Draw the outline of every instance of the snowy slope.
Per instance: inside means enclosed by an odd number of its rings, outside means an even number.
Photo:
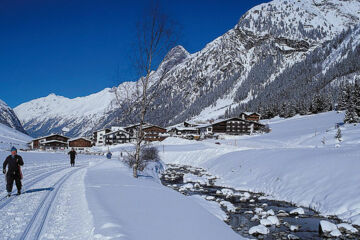
[[[260,105],[294,101],[300,99],[308,101],[320,90],[324,89],[336,80],[347,81],[349,74],[359,74],[360,64],[355,59],[360,49],[360,43],[358,39],[360,26],[359,22],[360,0],[343,1],[331,0],[290,0],[286,1],[276,0],[255,7],[247,12],[232,29],[208,44],[200,51],[190,55],[181,45],[172,49],[165,58],[164,65],[153,72],[154,79],[160,75],[165,64],[170,69],[158,91],[159,98],[155,100],[146,120],[162,126],[173,125],[188,119],[206,120],[221,117],[230,106],[236,115],[242,109],[246,103],[248,110],[256,110]],[[108,89],[94,95],[98,101],[88,101],[91,96],[69,101],[59,97],[49,97],[23,104],[15,109],[25,128],[31,134],[35,136],[46,134],[52,131],[59,131],[65,126],[70,128],[69,136],[90,134],[92,130],[113,124],[126,123],[126,118],[114,106],[114,98]],[[97,106],[94,111],[78,110],[77,106],[83,106],[86,110],[92,105]],[[56,110],[58,105],[65,106],[59,108],[67,111]],[[124,89],[123,84],[118,89]]]
[[[309,206],[325,215],[338,215],[341,219],[360,225],[360,212],[359,208],[360,196],[360,183],[358,174],[360,151],[360,125],[355,126],[346,124],[340,127],[343,136],[340,145],[334,137],[337,131],[335,125],[342,122],[345,113],[330,112],[309,116],[298,116],[288,119],[275,118],[269,121],[272,132],[264,135],[230,137],[226,139],[218,140],[221,145],[214,144],[212,140],[197,142],[170,138],[161,143],[160,150],[165,149],[165,153],[161,152],[162,160],[168,163],[176,163],[203,167],[213,174],[219,177],[218,184],[244,190],[267,193],[268,197],[295,203],[302,206]]]
[[[8,126],[24,133],[25,133],[25,131],[22,126],[18,118],[14,112],[5,102],[0,99],[0,123]]]
[[[19,149],[21,148],[26,149],[27,147],[27,143],[31,141],[32,138],[25,134],[16,130],[5,125],[0,123],[0,151],[3,150],[8,150],[13,146],[14,146]]]

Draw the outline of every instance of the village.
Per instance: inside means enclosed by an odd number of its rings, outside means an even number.
[[[144,134],[144,142],[162,141],[168,137],[176,137],[185,138],[191,140],[200,140],[210,138],[217,138],[223,135],[250,135],[258,133],[270,132],[269,126],[260,123],[261,114],[254,112],[242,112],[239,116],[226,119],[221,119],[204,123],[186,121],[180,124],[166,128],[148,123],[144,123],[142,127]],[[31,150],[64,150],[70,148],[77,150],[84,151],[94,146],[107,146],[135,142],[140,124],[133,124],[126,127],[114,126],[96,131],[90,136],[71,138],[67,137],[63,134],[58,133],[33,139],[28,145]]]

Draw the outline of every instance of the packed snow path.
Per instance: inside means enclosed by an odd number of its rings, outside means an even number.
[[[6,197],[5,178],[0,179],[0,239],[118,239],[165,239],[218,239],[223,237],[227,239],[243,239],[233,231],[225,223],[214,216],[204,207],[205,201],[201,204],[161,185],[159,179],[148,176],[142,176],[135,180],[131,174],[131,170],[122,164],[118,159],[108,160],[104,157],[79,155],[77,161],[76,167],[70,167],[68,155],[61,153],[20,152],[25,162],[23,169],[24,176],[23,185],[23,195]],[[0,151],[0,158],[5,158],[8,153]],[[12,193],[16,193],[15,185]]]
[[[167,240],[197,240],[201,239],[212,240],[227,239],[225,240],[240,239],[244,239],[234,232],[222,221],[213,215],[205,208],[193,199],[190,199],[162,185],[154,179],[148,176],[141,176],[137,179],[132,178],[131,171],[117,160],[109,160],[101,163],[88,169],[85,179],[85,184],[87,187],[87,195],[89,207],[94,217],[94,237],[97,239],[123,239],[142,240],[146,239]],[[204,199],[203,204],[207,204]]]
[[[14,183],[12,197],[7,197],[5,176],[0,179],[0,239],[46,239],[46,237],[40,237],[48,231],[45,231],[49,220],[54,217],[54,210],[59,204],[58,197],[64,190],[64,185],[73,182],[73,175],[78,175],[85,172],[85,168],[89,166],[89,163],[93,156],[85,156],[81,155],[78,157],[77,166],[72,168],[69,163],[68,156],[63,153],[18,152],[23,157],[25,164],[22,169],[24,174],[22,193],[20,196],[15,195],[17,190]],[[8,152],[0,151],[0,158],[3,159],[9,154]]]

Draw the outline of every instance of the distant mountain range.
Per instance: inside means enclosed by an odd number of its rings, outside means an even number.
[[[181,46],[177,46],[168,53],[164,63],[171,67],[159,90],[159,96],[154,103],[146,120],[155,124],[166,126],[173,125],[188,119],[199,120],[216,119],[227,111],[234,114],[242,109],[255,110],[263,105],[302,100],[307,101],[315,94],[337,86],[341,81],[349,81],[360,73],[360,62],[358,58],[360,54],[360,0],[349,0],[345,1],[333,0],[276,0],[254,7],[242,16],[234,28],[208,44],[201,51],[191,54]],[[51,95],[22,104],[14,109],[25,129],[32,137],[61,131],[64,126],[70,129],[69,136],[89,135],[92,131],[107,126],[127,123],[117,104],[113,87],[86,97],[70,99],[55,95]],[[133,88],[134,83],[122,83],[118,88]],[[158,70],[153,73],[153,77],[160,72],[163,66],[159,66]]]

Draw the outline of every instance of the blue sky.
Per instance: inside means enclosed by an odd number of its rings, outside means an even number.
[[[135,38],[134,26],[148,1],[104,0],[0,0],[0,98],[13,107],[30,100],[45,96],[51,93],[72,98],[79,96],[83,96],[120,84],[116,79],[116,72],[119,72],[120,81],[132,81],[136,79],[129,57],[131,53],[131,45]],[[179,42],[191,53],[201,50],[206,44],[232,28],[243,14],[252,7],[266,1],[250,0],[246,1],[242,0],[193,0],[169,1],[161,0],[160,4],[166,13],[182,26],[182,37]]]

